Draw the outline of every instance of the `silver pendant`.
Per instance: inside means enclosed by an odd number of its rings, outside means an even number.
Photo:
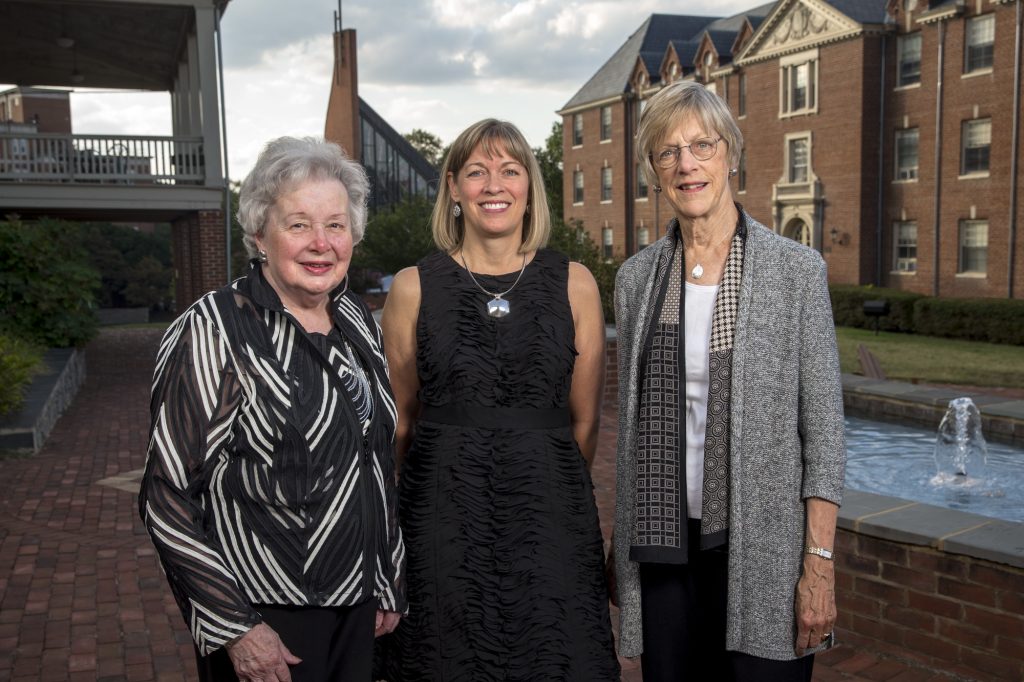
[[[704,269],[698,262],[691,271],[691,275],[693,279],[700,279],[704,273]]]
[[[496,295],[492,300],[487,302],[487,311],[489,316],[496,318],[501,318],[508,315],[510,312],[510,305],[508,301]]]

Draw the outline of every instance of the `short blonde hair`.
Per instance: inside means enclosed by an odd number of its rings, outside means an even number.
[[[257,255],[256,238],[263,236],[269,210],[281,196],[307,181],[333,179],[340,181],[347,191],[353,243],[359,243],[364,233],[367,214],[367,203],[370,190],[369,180],[363,167],[351,159],[339,145],[316,137],[295,138],[286,136],[269,141],[260,154],[253,168],[242,183],[239,192],[238,218],[243,232],[243,242],[250,258]]]
[[[521,254],[541,248],[547,244],[551,229],[550,215],[541,171],[538,163],[523,134],[511,123],[494,119],[485,119],[472,125],[461,133],[453,143],[440,171],[439,189],[432,214],[432,230],[434,241],[438,248],[447,252],[452,252],[461,246],[465,235],[463,217],[456,217],[453,213],[454,203],[447,180],[449,173],[455,177],[468,160],[473,151],[480,146],[485,154],[491,157],[503,152],[525,167],[529,178],[528,211],[524,219]]]
[[[650,185],[656,187],[659,183],[657,172],[652,163],[652,156],[656,147],[678,126],[689,116],[694,116],[708,133],[717,133],[727,145],[730,168],[738,167],[743,146],[742,134],[726,102],[718,95],[695,81],[682,80],[672,83],[659,91],[649,100],[640,117],[638,124],[635,149],[636,157]]]

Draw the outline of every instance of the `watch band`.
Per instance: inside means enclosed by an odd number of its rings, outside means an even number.
[[[834,560],[835,556],[833,551],[821,547],[807,546],[805,549],[805,553],[819,556],[830,561]]]

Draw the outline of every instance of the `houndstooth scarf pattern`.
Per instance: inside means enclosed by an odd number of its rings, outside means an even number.
[[[687,531],[685,501],[685,427],[682,419],[685,409],[682,386],[685,339],[681,338],[683,251],[677,223],[672,223],[678,239],[667,269],[659,275],[654,290],[659,292],[645,343],[638,436],[636,518],[630,554],[632,560],[671,563],[687,563]],[[712,329],[709,347],[709,390],[705,438],[701,522],[701,548],[706,549],[723,545],[728,538],[729,420],[733,341],[738,307],[746,229],[741,217],[731,245],[712,317]]]

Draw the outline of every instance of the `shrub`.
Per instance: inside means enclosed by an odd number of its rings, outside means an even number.
[[[1018,345],[1024,345],[1024,300],[1014,299],[948,299],[927,297],[919,299],[914,306],[915,333],[926,335]]]
[[[100,277],[88,263],[88,256],[75,238],[74,230],[61,221],[45,220],[32,224],[15,221],[0,222],[0,330],[43,346],[62,347],[81,345],[94,335],[97,323],[93,308]]]
[[[867,328],[874,329],[876,319],[865,316],[863,312],[864,302],[870,300],[887,300],[890,306],[890,313],[878,319],[878,329],[885,331],[906,332],[915,332],[914,315],[914,305],[923,296],[915,293],[869,286],[833,285],[829,289],[835,323],[840,326]]]
[[[583,229],[582,221],[572,221],[567,225],[559,218],[553,215],[552,220],[552,229],[548,246],[567,255],[571,261],[580,262],[588,268],[596,280],[600,294],[606,323],[614,323],[614,289],[619,263],[606,261],[602,256],[600,249]]]
[[[17,410],[23,402],[25,389],[38,368],[42,357],[42,351],[31,344],[12,336],[0,334],[0,415]]]

